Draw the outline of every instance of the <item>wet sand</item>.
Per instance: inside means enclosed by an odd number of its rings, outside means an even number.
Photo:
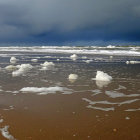
[[[78,94],[76,95],[47,95],[47,97],[39,96],[34,96],[30,95],[18,97],[10,97],[11,103],[14,103],[15,109],[7,111],[3,111],[1,108],[1,113],[5,121],[1,125],[1,127],[5,125],[10,125],[9,131],[15,138],[21,140],[29,139],[37,140],[48,139],[52,140],[57,139],[57,140],[62,139],[68,139],[66,140],[75,139],[83,140],[88,139],[101,139],[105,140],[107,139],[112,140],[112,139],[116,140],[118,139],[123,140],[125,139],[130,140],[135,139],[133,140],[138,140],[140,137],[140,131],[139,126],[140,123],[139,112],[124,112],[118,109],[115,111],[111,111],[107,112],[89,109],[84,108],[87,104],[80,99],[85,95]],[[129,115],[130,120],[125,119]],[[5,140],[4,139],[1,135],[1,139]]]
[[[1,88],[0,95],[0,119],[4,119],[0,124],[0,130],[6,126],[9,126],[8,131],[11,136],[13,136],[10,140],[87,140],[140,140],[140,111],[135,109],[140,109],[140,91],[139,87],[140,83],[140,65],[127,65],[123,62],[118,63],[114,62],[92,62],[88,64],[84,62],[80,59],[76,61],[73,61],[68,58],[64,58],[59,62],[55,60],[58,58],[43,58],[37,63],[33,63],[31,64],[35,67],[24,75],[17,77],[12,77],[11,71],[7,71],[3,68],[9,64],[9,58],[5,58],[1,64],[2,69],[0,75],[0,84]],[[49,92],[44,95],[38,95],[40,92],[22,92],[21,89],[25,87],[35,87],[39,88],[44,87],[56,87],[54,86],[63,87],[62,91]],[[112,81],[108,83],[91,80],[91,78],[95,78],[97,70],[101,70],[107,73],[113,77]],[[46,60],[50,61],[50,59],[55,63],[55,67],[51,70],[45,71],[40,71],[40,63],[42,63]],[[75,72],[80,77],[74,82],[68,81],[68,75]],[[21,59],[17,64],[26,63],[31,63],[29,60],[34,56],[27,57],[24,55],[25,59]],[[0,134],[0,140],[6,140],[1,132]]]

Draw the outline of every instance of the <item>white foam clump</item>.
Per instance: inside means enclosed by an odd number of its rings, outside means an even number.
[[[10,71],[18,69],[16,68],[18,67],[13,65],[9,65],[5,67],[5,69]]]
[[[31,59],[32,62],[38,62],[38,59]]]
[[[140,64],[140,61],[126,61],[126,64]]]
[[[10,59],[10,63],[14,63],[13,64],[17,62],[17,59],[15,57],[11,57]]]
[[[40,64],[45,67],[50,66],[52,66],[56,65],[52,62],[45,61],[43,64]]]
[[[125,117],[126,120],[129,120],[131,118],[129,117]]]
[[[52,62],[45,61],[42,65],[41,63],[42,69],[40,70],[50,70],[54,68],[55,64]]]
[[[17,66],[19,69],[15,71],[12,72],[12,76],[15,76],[13,77],[18,76],[19,76],[27,72],[33,68],[34,67],[30,64],[22,64]]]
[[[70,79],[74,80],[78,79],[78,75],[76,74],[71,74],[68,76],[68,79],[72,80]]]
[[[77,60],[78,56],[75,54],[74,54],[69,57],[73,60]]]
[[[2,119],[0,119],[0,123],[1,123],[5,120]]]
[[[51,93],[62,92],[62,94],[71,94],[72,92],[72,90],[65,87],[62,87],[56,86],[54,87],[39,87],[41,88],[35,87],[25,87],[20,90],[22,92],[27,93],[28,92],[33,93],[37,93],[39,95],[45,95]]]
[[[93,61],[94,60],[85,60],[86,63],[89,63]]]
[[[96,78],[93,78],[93,80],[106,81],[111,81],[112,79],[112,77],[108,75],[109,74],[102,72],[104,71],[97,71]]]
[[[16,140],[9,132],[8,130],[9,126],[4,126],[4,128],[0,128],[0,130],[2,134],[2,136],[9,140]]]
[[[70,74],[68,77],[69,81],[72,83],[73,83],[78,79],[78,75],[76,74]]]

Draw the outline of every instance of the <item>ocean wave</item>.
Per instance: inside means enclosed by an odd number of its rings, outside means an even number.
[[[5,52],[3,51],[8,52],[41,52],[46,53],[44,52],[51,53],[58,53],[75,54],[93,54],[110,55],[115,55],[132,56],[140,56],[140,47],[115,47],[117,46],[112,47],[108,47],[92,46],[85,46],[81,47],[71,46],[40,46],[24,47],[13,46],[9,47],[0,47],[0,52]]]

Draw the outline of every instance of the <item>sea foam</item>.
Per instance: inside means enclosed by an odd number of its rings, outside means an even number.
[[[0,128],[0,129],[2,136],[9,140],[16,140],[9,132],[8,130],[9,126],[4,126],[4,128]]]
[[[55,64],[52,62],[45,61],[43,64],[40,65],[42,66],[41,70],[52,70],[54,68]]]
[[[112,77],[108,75],[109,74],[102,72],[104,71],[97,71],[96,76],[96,78],[92,78],[92,80],[106,81],[111,81],[112,79]]]
[[[140,111],[140,108],[136,108],[138,109],[128,109],[124,111]]]
[[[15,77],[15,76],[19,76],[27,72],[33,68],[34,67],[30,64],[20,64],[22,65],[18,65],[18,67],[19,69],[15,71],[12,72],[12,76]]]
[[[140,94],[132,94],[126,95],[126,94],[115,91],[105,91],[105,94],[112,98],[125,97],[139,97],[140,95]]]
[[[52,66],[56,65],[52,62],[45,61],[43,64],[40,65],[46,67],[50,66]]]
[[[38,62],[38,59],[31,59],[32,62]]]
[[[140,64],[140,61],[126,61],[126,64]]]
[[[87,108],[96,109],[96,110],[107,111],[114,111],[116,109],[113,107],[107,108],[97,107],[96,107],[89,105],[88,104]]]
[[[63,94],[71,94],[72,92],[72,90],[65,87],[62,87],[56,86],[54,87],[39,87],[41,88],[37,87],[25,87],[20,90],[21,92],[28,93],[37,93],[39,95],[43,95],[51,93],[61,92]]]
[[[72,83],[73,83],[78,79],[78,75],[76,74],[70,74],[68,77],[69,81]]]
[[[4,68],[7,70],[12,71],[17,69],[17,67],[13,65],[9,65]]]
[[[70,79],[75,80],[78,78],[78,75],[76,74],[70,74],[68,77],[68,79],[72,80]]]
[[[14,57],[11,57],[10,59],[10,63],[11,63],[15,64],[17,61],[18,60]]]
[[[110,105],[116,105],[121,106],[122,105],[129,104],[139,101],[140,99],[134,99],[121,102],[110,102],[105,100],[104,102],[104,100],[100,101],[92,101],[86,98],[83,98],[81,99],[87,102],[91,105],[99,104]]]
[[[77,60],[78,56],[75,54],[74,54],[69,57],[73,60]]]

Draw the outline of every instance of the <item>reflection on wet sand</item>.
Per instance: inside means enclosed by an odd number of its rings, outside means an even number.
[[[96,85],[100,88],[106,87],[110,82],[111,84],[111,81],[102,81],[96,80]]]

